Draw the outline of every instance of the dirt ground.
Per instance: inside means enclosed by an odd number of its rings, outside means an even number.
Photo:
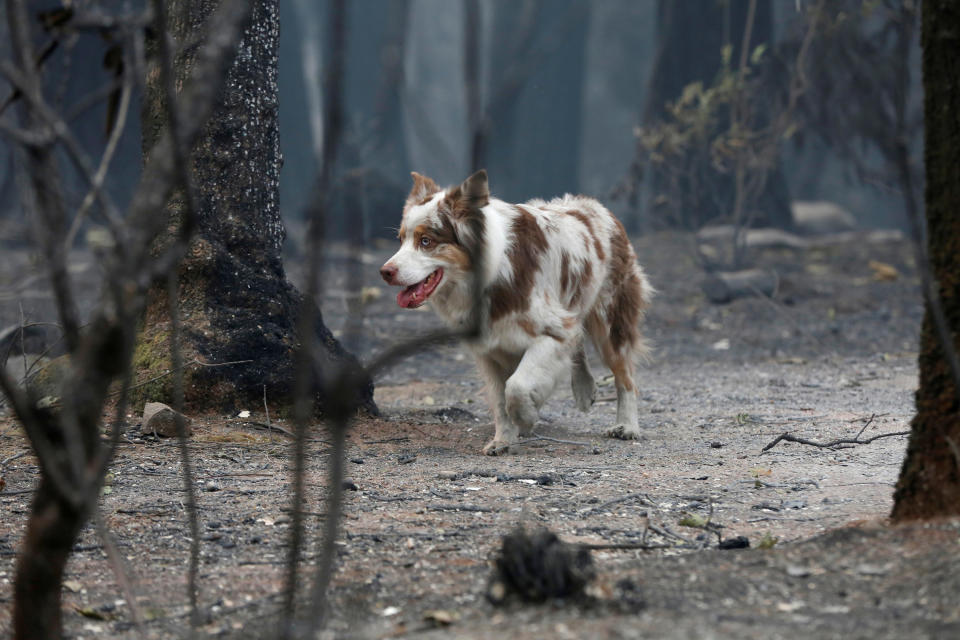
[[[611,381],[592,353],[592,369],[601,382],[599,401],[589,414],[578,413],[565,385],[543,410],[538,439],[496,459],[479,455],[493,428],[478,379],[466,351],[457,344],[432,345],[378,377],[376,398],[383,416],[357,420],[349,435],[347,471],[350,478],[332,596],[332,619],[324,637],[589,638],[960,638],[960,521],[890,527],[886,520],[907,437],[884,437],[867,444],[828,449],[782,441],[764,454],[763,447],[785,432],[820,442],[904,431],[912,414],[921,303],[909,245],[892,235],[862,232],[816,242],[808,248],[754,251],[754,263],[776,269],[781,279],[774,299],[744,298],[719,307],[705,300],[689,234],[658,234],[635,239],[637,252],[659,292],[645,326],[655,346],[653,360],[639,373],[642,439],[631,443],[602,437],[615,412]],[[257,407],[239,407],[229,416],[197,416],[191,444],[201,511],[200,599],[205,613],[203,633],[231,638],[274,636],[289,535],[290,438],[255,427],[267,419]],[[97,534],[88,526],[71,558],[64,596],[69,637],[162,638],[186,636],[188,532],[176,444],[142,434],[133,415],[100,506],[133,579],[137,608],[147,622],[136,628]],[[614,549],[591,551],[597,574],[585,601],[494,607],[485,598],[490,567],[503,535],[518,526],[547,526],[567,542],[601,545],[649,544],[660,550]],[[366,359],[400,338],[438,326],[433,313],[401,310],[376,273],[389,248],[356,255],[335,247],[329,252],[324,309],[327,322],[354,351]],[[0,493],[0,634],[9,630],[14,560],[38,469],[17,428],[9,418],[0,423],[0,457],[5,488]],[[313,558],[325,507],[323,498],[329,454],[322,425],[317,426],[308,457],[309,560]],[[745,535],[751,548],[721,551],[716,542]]]

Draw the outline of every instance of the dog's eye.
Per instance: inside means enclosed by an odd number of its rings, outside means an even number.
[[[433,244],[433,240],[429,237],[427,236],[422,236],[420,241],[420,245],[425,248],[429,247]]]

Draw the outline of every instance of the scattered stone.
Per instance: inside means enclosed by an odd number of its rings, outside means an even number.
[[[745,536],[736,536],[736,537],[724,539],[718,544],[718,548],[722,550],[742,549],[750,547],[749,539]]]
[[[786,568],[786,572],[788,576],[802,578],[810,576],[812,572],[809,568],[804,567],[797,565],[788,565]]]
[[[601,448],[597,446],[593,446],[592,449],[592,454],[594,455],[598,455],[602,453]]]
[[[221,488],[219,485],[212,481],[209,481],[204,484],[203,490],[207,492],[215,492],[220,490]]]
[[[398,464],[408,464],[414,462],[417,458],[416,454],[401,454],[398,458]]]
[[[438,478],[444,480],[455,480],[459,478],[458,473],[449,471],[443,471],[438,474]]]
[[[363,458],[356,457],[354,458],[350,458],[350,462],[354,463],[355,464],[361,465],[365,462]]]
[[[890,572],[890,565],[877,565],[864,563],[857,566],[856,570],[858,574],[869,576],[883,576]]]
[[[191,419],[186,416],[179,414],[166,404],[153,402],[149,402],[144,406],[141,433],[146,434],[154,434],[165,437],[176,437],[177,433],[176,426],[176,419],[178,415],[183,419],[186,437],[192,435]]]
[[[435,626],[440,627],[449,626],[460,619],[459,613],[446,610],[433,610],[431,611],[427,611],[424,615],[424,620],[433,623]]]
[[[352,478],[344,478],[341,485],[344,490],[357,491],[358,487]]]
[[[721,448],[725,445],[722,442],[718,441],[713,441],[710,443],[710,447],[716,449]]]
[[[775,272],[758,269],[749,269],[740,271],[724,272],[715,272],[708,275],[701,285],[703,292],[710,301],[716,304],[723,304],[738,298],[759,295],[768,297],[772,296],[777,287],[779,279]]]
[[[856,221],[853,215],[838,204],[826,201],[796,201],[791,204],[792,215],[795,228],[801,233],[812,235],[829,234],[850,231],[856,228]]]

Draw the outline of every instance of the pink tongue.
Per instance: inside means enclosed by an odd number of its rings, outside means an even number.
[[[422,298],[423,290],[425,286],[425,282],[421,282],[411,287],[408,287],[399,292],[397,296],[397,302],[400,307],[407,308],[413,308],[420,305],[422,302]]]

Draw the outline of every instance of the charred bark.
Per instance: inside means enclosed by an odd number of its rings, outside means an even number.
[[[956,64],[956,44],[960,26],[960,7],[952,0],[925,0],[922,12],[922,29],[925,135],[927,252],[954,350],[960,350],[960,215],[960,185],[956,178],[956,169],[960,164],[960,70]],[[928,303],[922,327],[919,361],[920,379],[916,399],[917,414],[914,418],[907,453],[894,495],[893,520],[905,520],[960,515],[960,399],[930,304]]]
[[[277,60],[279,25],[277,0],[258,0],[241,42],[238,55],[229,71],[218,108],[203,131],[191,157],[190,169],[196,195],[196,233],[179,273],[179,283],[185,362],[194,360],[208,364],[237,363],[218,367],[201,366],[185,371],[185,400],[189,408],[227,410],[243,406],[260,406],[265,392],[269,403],[282,412],[291,405],[294,387],[294,352],[298,344],[297,327],[303,296],[287,281],[281,261],[281,247],[285,233],[279,213],[278,184],[280,157],[278,126]],[[137,377],[149,378],[170,365],[166,352],[169,335],[169,319],[162,291],[153,296],[134,361]],[[216,3],[209,0],[178,0],[169,6],[169,31],[182,44],[195,40]],[[341,347],[318,314],[314,329],[319,347],[319,381],[343,369],[359,369],[357,361]],[[167,120],[163,88],[151,73],[144,105],[144,152],[147,157]],[[171,393],[170,382],[162,380],[135,390],[134,402],[165,401]],[[355,399],[359,407],[375,412],[370,379],[365,377]],[[170,204],[171,230],[177,228],[187,202],[181,194]],[[192,62],[189,44],[177,62],[176,75],[188,75]],[[318,411],[323,411],[322,391],[318,388]]]

